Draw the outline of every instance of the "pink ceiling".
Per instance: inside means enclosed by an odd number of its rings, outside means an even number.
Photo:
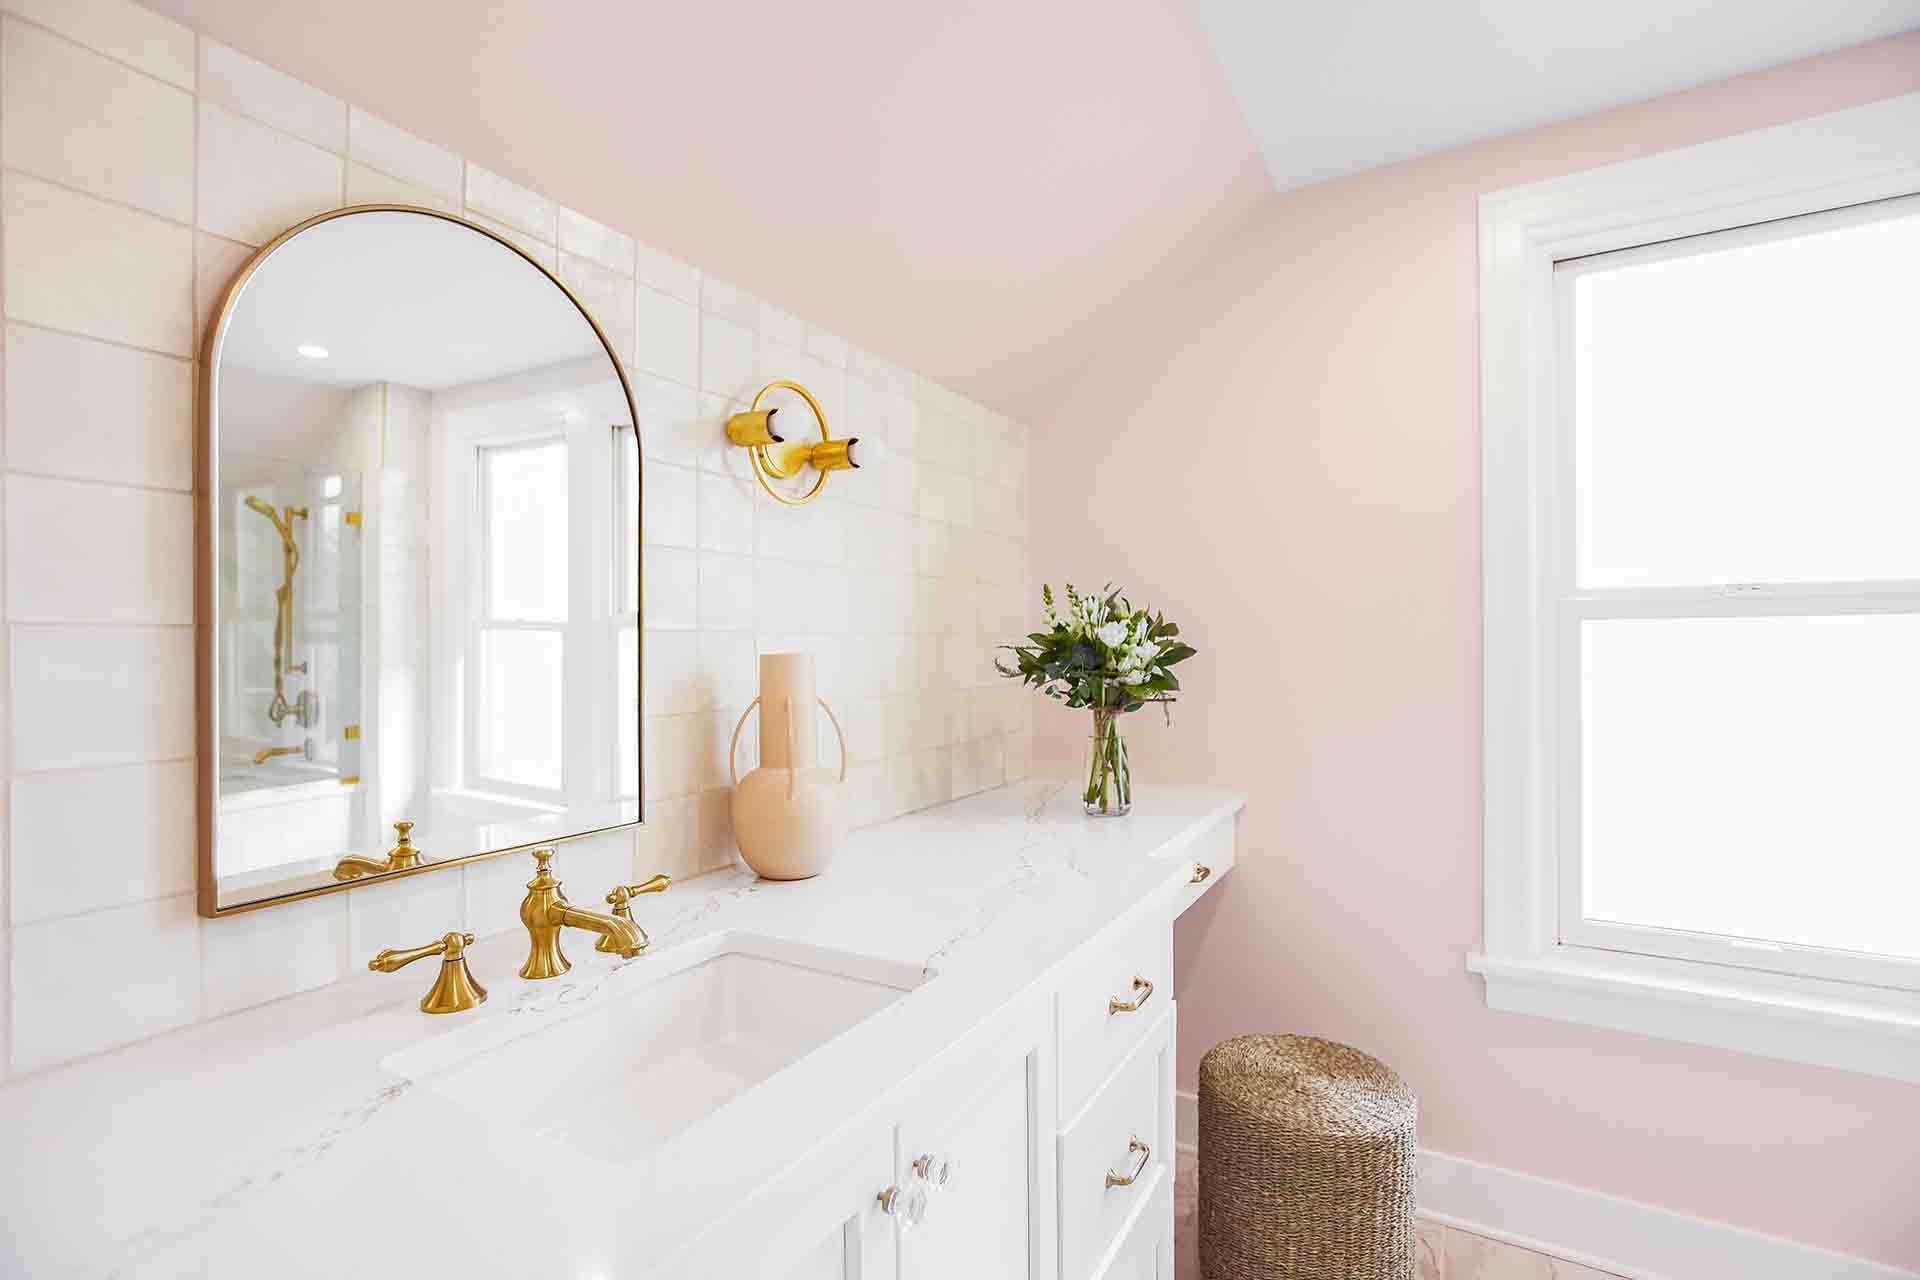
[[[1186,0],[643,0],[146,0],[198,29],[662,248],[1016,416],[1045,403],[1047,384],[1082,358],[1095,332],[1145,295],[1150,284],[1253,209],[1272,188],[1249,131]]]

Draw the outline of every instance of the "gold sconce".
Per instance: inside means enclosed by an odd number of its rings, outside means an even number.
[[[880,452],[877,444],[862,445],[857,437],[832,439],[822,408],[812,394],[797,382],[782,379],[769,383],[758,392],[748,410],[731,416],[726,423],[727,436],[733,444],[748,449],[756,477],[767,494],[787,505],[802,505],[819,494],[831,472],[856,468],[879,460]],[[787,390],[798,394],[812,410],[820,437],[816,443],[789,441],[773,427],[778,408],[760,408],[764,399],[777,390]],[[782,492],[772,481],[791,479],[810,463],[818,473],[811,487],[796,497]]]

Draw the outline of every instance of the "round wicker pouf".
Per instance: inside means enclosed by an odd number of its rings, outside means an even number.
[[[1415,1259],[1416,1097],[1395,1072],[1373,1057],[1338,1043],[1302,1035],[1254,1035],[1226,1040],[1205,1054],[1199,1070],[1199,1256],[1204,1280],[1413,1280]]]

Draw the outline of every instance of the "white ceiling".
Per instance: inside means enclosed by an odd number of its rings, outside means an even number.
[[[589,325],[560,289],[518,254],[477,231],[449,221],[420,214],[378,212],[333,219],[298,235],[274,252],[250,279],[234,311],[222,352],[223,362],[303,382],[350,387],[385,381],[438,391],[598,354],[606,358]],[[303,343],[326,348],[327,359],[309,360],[295,351]]]
[[[1318,3],[1281,3],[1276,0],[1197,0],[1202,20],[1278,190],[1288,189],[1678,90],[1920,27],[1920,0],[1612,0],[1604,5],[1552,0],[1324,0]]]

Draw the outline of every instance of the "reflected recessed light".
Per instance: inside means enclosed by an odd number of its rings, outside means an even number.
[[[297,354],[305,358],[318,360],[328,358],[329,353],[327,349],[321,346],[313,344],[303,344],[296,347]]]

